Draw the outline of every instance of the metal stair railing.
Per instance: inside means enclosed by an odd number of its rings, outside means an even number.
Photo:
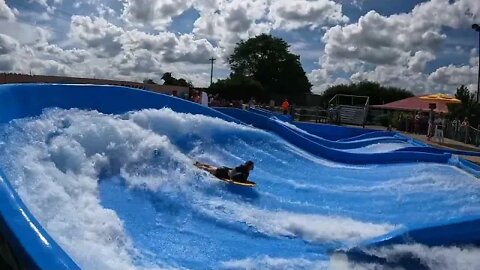
[[[342,94],[336,94],[329,102],[329,109],[333,108],[334,112],[336,115],[336,120],[340,123],[360,125],[365,126],[366,118],[368,113],[369,101],[369,97],[367,96],[346,95]]]

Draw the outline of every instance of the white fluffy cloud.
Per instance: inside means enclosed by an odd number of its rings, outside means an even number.
[[[317,94],[322,92],[330,86],[334,85],[345,84],[349,84],[350,81],[347,79],[339,77],[335,78],[328,70],[324,69],[316,69],[307,74],[307,76],[309,80],[312,84],[312,92]]]
[[[427,63],[435,59],[435,55],[432,53],[428,51],[417,51],[408,61],[408,69],[414,72],[421,72],[424,70]]]
[[[15,19],[15,15],[14,13],[5,2],[5,0],[0,0],[0,20],[13,20]]]
[[[197,64],[204,63],[207,61],[210,56],[215,55],[215,49],[211,43],[205,39],[196,39],[194,35],[190,34],[176,35],[170,32],[160,32],[155,35],[149,34],[136,30],[131,30],[122,34],[120,41],[123,45],[124,49],[132,51],[139,50],[146,50],[163,55],[163,60],[169,63],[178,62],[185,62]]]
[[[64,49],[55,44],[43,43],[45,44],[39,44],[35,46],[35,48],[39,54],[44,54],[45,58],[53,59],[59,62],[66,64],[81,63],[85,61],[85,59],[91,54],[86,50],[76,48],[72,49]]]
[[[478,77],[478,52],[475,48],[471,51],[471,55],[469,65],[460,65],[462,66],[449,65],[444,67],[440,67],[429,75],[428,79],[434,82],[441,84],[452,86],[458,86],[462,84],[466,85],[473,89],[472,85],[475,84]]]
[[[16,40],[9,36],[8,35],[0,34],[0,55],[8,54],[16,51],[19,46],[18,42]]]
[[[328,57],[334,59],[355,59],[368,63],[386,65],[402,64],[414,61],[431,59],[430,53],[434,52],[447,36],[441,32],[443,25],[456,28],[469,26],[473,19],[474,15],[469,15],[467,11],[474,9],[478,2],[474,0],[462,0],[452,3],[447,0],[432,0],[416,6],[410,13],[396,14],[389,16],[383,16],[374,11],[369,12],[360,18],[358,22],[344,26],[336,26],[328,30],[323,37],[325,44],[325,52]],[[411,62],[412,68],[421,68],[422,65],[418,66]],[[407,59],[412,56],[417,60],[411,60]],[[424,51],[418,55],[418,51]]]
[[[93,18],[86,16],[72,16],[70,28],[70,36],[75,39],[79,40],[89,48],[97,49],[98,56],[109,56],[111,57],[117,55],[121,50],[121,44],[118,40],[123,32],[123,29],[108,22],[103,18],[99,18],[97,17]]]
[[[313,29],[324,25],[333,24],[344,23],[348,21],[348,17],[342,14],[342,6],[334,1],[328,0],[318,0],[314,1],[302,0],[277,0],[272,2],[270,7],[269,18],[273,23],[273,27],[277,29],[291,30],[307,26]]]
[[[124,9],[122,17],[128,22],[137,25],[149,24],[160,30],[164,30],[167,25],[171,22],[173,17],[179,15],[189,7],[191,3],[190,0],[126,0],[124,3]]]
[[[469,28],[471,23],[479,16],[479,2],[475,0],[460,0],[453,2],[446,0],[433,0],[416,5],[411,12],[386,16],[371,10],[359,18],[358,22],[343,26],[338,25],[327,30],[322,39],[325,44],[325,53],[320,59],[320,68],[311,72],[311,78],[318,78],[318,74],[328,73],[333,75],[338,69],[351,73],[349,81],[370,80],[377,81],[384,84],[408,88],[415,92],[420,92],[440,90],[453,90],[452,86],[463,83],[467,84],[471,82],[473,65],[459,67],[449,66],[440,68],[430,75],[424,73],[425,68],[428,63],[436,59],[436,54],[440,45],[447,37],[442,31],[445,26],[452,28]],[[324,81],[330,82],[334,80],[327,77]]]
[[[194,3],[194,7],[199,10],[200,16],[194,23],[193,33],[198,36],[216,40],[225,55],[231,52],[235,43],[242,39],[247,39],[262,33],[268,33],[271,29],[270,23],[264,20],[269,6],[269,1],[265,0],[231,0],[229,1],[209,1],[213,6],[208,5],[203,1],[198,1],[198,3]]]
[[[414,25],[418,21],[410,14],[395,15],[388,17],[383,16],[374,11],[370,11],[359,19],[358,23],[351,24],[344,27],[336,26],[327,31],[322,39],[326,43],[325,50],[326,54],[330,57],[340,59],[344,58],[353,59],[357,59],[368,63],[379,64],[396,64],[401,61],[405,53],[415,52],[421,50],[433,51],[446,36],[440,33],[440,28],[422,24]]]

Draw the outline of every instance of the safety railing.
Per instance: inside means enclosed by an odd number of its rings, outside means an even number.
[[[354,124],[365,126],[366,118],[368,114],[369,101],[369,97],[367,96],[348,95],[342,94],[336,94],[329,102],[328,108],[330,116],[329,119],[336,119],[339,123]]]

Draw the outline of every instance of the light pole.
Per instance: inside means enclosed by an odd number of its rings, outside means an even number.
[[[213,57],[209,59],[211,62],[211,71],[210,86],[213,82],[213,66],[215,60],[217,60]]]
[[[478,66],[479,65],[478,69],[477,86],[477,103],[479,103],[480,87],[480,26],[477,24],[473,24],[472,27],[477,33],[478,31],[479,37],[479,48],[478,52],[479,60]]]

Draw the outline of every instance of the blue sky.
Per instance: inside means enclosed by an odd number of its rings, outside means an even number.
[[[405,88],[417,93],[436,92],[453,92],[459,84],[464,84],[474,91],[476,87],[476,76],[478,36],[471,28],[472,22],[480,22],[480,0],[436,0],[424,1],[402,0],[232,0],[94,0],[78,1],[56,0],[0,0],[0,47],[0,70],[26,73],[122,79],[140,81],[150,77],[157,82],[164,72],[173,72],[174,76],[183,77],[200,86],[209,86],[209,58],[214,55],[218,60],[215,67],[215,80],[227,77],[230,69],[225,61],[237,42],[262,33],[269,33],[284,39],[291,45],[291,51],[300,55],[302,64],[317,93],[332,85],[368,80]]]

